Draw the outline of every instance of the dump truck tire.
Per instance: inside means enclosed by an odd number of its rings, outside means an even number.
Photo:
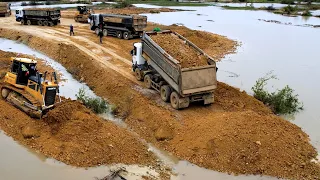
[[[178,110],[179,109],[185,108],[189,107],[190,101],[189,97],[180,97],[178,93],[174,91],[173,91],[170,96],[170,99],[171,105],[173,108]]]
[[[175,91],[171,93],[170,98],[171,106],[175,109],[179,109],[179,96]]]
[[[117,31],[116,34],[119,39],[122,39],[123,35],[121,31]]]
[[[49,25],[48,21],[44,21],[43,24],[43,26],[48,26]]]
[[[108,33],[107,29],[103,29],[103,35],[106,36],[108,35]]]
[[[1,90],[1,94],[2,98],[6,99],[8,96],[10,92],[10,90],[5,88],[2,88]]]
[[[170,100],[171,90],[170,86],[168,85],[164,85],[160,87],[160,92],[161,98],[164,102],[168,102]]]
[[[96,28],[95,31],[96,35],[98,35],[100,30],[98,29],[100,28]]]
[[[142,81],[143,79],[142,73],[139,68],[136,68],[135,71],[135,76],[138,81]]]
[[[44,23],[40,20],[36,23],[40,26],[44,25],[42,24]]]
[[[32,24],[30,20],[27,20],[27,25],[31,25]]]
[[[49,26],[54,26],[54,23],[53,22],[49,22]]]
[[[24,25],[25,23],[23,19],[20,21],[21,25]]]
[[[129,32],[124,32],[123,34],[123,38],[127,40],[129,40],[130,39],[129,34]]]
[[[153,87],[151,85],[152,81],[151,76],[152,75],[148,74],[144,76],[144,81],[146,88],[150,89]]]

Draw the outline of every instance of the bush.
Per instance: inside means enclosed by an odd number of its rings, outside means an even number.
[[[276,10],[273,5],[273,4],[269,6],[266,8],[266,10],[271,11],[272,11]]]
[[[274,76],[270,71],[267,75],[257,80],[255,85],[251,88],[254,93],[254,97],[259,100],[263,102],[266,105],[271,108],[272,111],[276,114],[282,114],[282,115],[286,114],[290,114],[303,110],[303,105],[300,101],[299,103],[298,95],[294,94],[294,90],[289,87],[288,85],[286,86],[282,89],[275,92],[269,93],[265,88],[266,84],[267,86],[267,81],[271,79],[277,79],[275,75]]]
[[[86,107],[90,109],[94,112],[98,114],[99,114],[107,112],[107,108],[108,109],[106,101],[99,97],[94,98],[90,97],[87,96],[84,88],[80,88],[77,94],[76,93],[77,100],[81,101]]]
[[[283,10],[285,13],[290,14],[292,14],[295,10],[296,12],[296,8],[298,7],[294,7],[289,5],[285,7],[284,6]]]
[[[303,12],[302,15],[303,16],[312,16],[312,13],[308,10],[307,10]]]
[[[113,5],[114,8],[120,8],[131,7],[132,6],[131,3],[130,3],[127,1],[122,1],[118,2],[118,3]]]
[[[281,0],[281,4],[288,4],[291,5],[289,4],[293,5],[294,4],[294,0]]]

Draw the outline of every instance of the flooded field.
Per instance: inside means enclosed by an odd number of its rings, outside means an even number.
[[[320,114],[318,106],[320,86],[316,79],[320,78],[320,73],[317,69],[320,65],[318,52],[317,50],[320,44],[316,39],[319,35],[320,29],[308,27],[298,27],[293,25],[300,25],[309,24],[316,25],[320,24],[320,19],[312,17],[308,18],[302,17],[287,17],[262,11],[238,11],[224,10],[219,7],[173,7],[179,9],[186,9],[195,11],[174,12],[155,14],[147,14],[149,21],[167,25],[174,24],[181,24],[191,29],[207,31],[223,35],[241,42],[241,46],[238,49],[237,53],[226,57],[219,63],[218,80],[222,81],[251,93],[251,88],[257,79],[264,76],[267,72],[272,71],[280,80],[270,82],[275,88],[281,88],[288,85],[294,89],[303,103],[305,110],[291,117],[293,123],[297,124],[309,135],[314,146],[320,151]],[[277,24],[259,21],[258,19],[273,20],[279,21],[283,23],[291,23],[292,25]],[[155,7],[148,5],[137,5],[143,7]]]

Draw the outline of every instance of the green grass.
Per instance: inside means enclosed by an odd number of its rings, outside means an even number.
[[[204,3],[200,3],[178,2],[163,0],[156,0],[140,1],[129,1],[131,0],[127,1],[132,4],[148,4],[162,6],[209,6],[212,4]]]
[[[225,9],[230,10],[258,10],[260,9],[251,6],[239,7],[225,6],[221,6]]]

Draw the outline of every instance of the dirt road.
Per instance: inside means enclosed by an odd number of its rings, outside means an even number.
[[[118,115],[122,117],[127,124],[145,140],[159,147],[172,153],[181,159],[185,159],[204,167],[224,172],[247,174],[263,174],[278,177],[300,179],[316,179],[320,177],[320,166],[314,163],[310,163],[311,159],[316,157],[316,151],[309,143],[307,135],[298,127],[272,114],[270,110],[261,103],[245,93],[220,82],[215,93],[216,102],[211,106],[203,106],[199,104],[193,104],[187,109],[180,111],[173,110],[169,104],[163,103],[158,94],[143,88],[143,84],[136,81],[133,76],[130,64],[131,60],[129,52],[132,47],[132,43],[139,40],[122,40],[111,37],[105,37],[101,46],[97,36],[85,25],[72,22],[75,28],[75,36],[70,37],[68,31],[71,19],[62,19],[62,26],[52,27],[22,26],[14,22],[12,17],[0,19],[0,36],[23,42],[56,60],[64,66],[78,79],[84,80],[93,90],[98,95],[106,98],[117,107]],[[179,34],[187,33],[189,39],[205,47],[205,42],[209,43],[204,50],[212,56],[221,57],[232,50],[234,43],[226,38],[221,36],[203,32],[189,30],[182,27],[170,26],[180,30]],[[209,46],[217,43],[221,46]]]

